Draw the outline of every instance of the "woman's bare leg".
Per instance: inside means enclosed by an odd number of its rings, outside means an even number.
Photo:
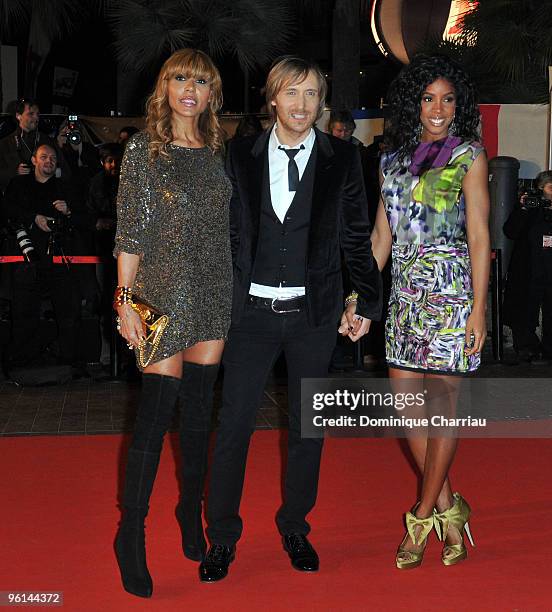
[[[211,341],[200,342],[186,349],[181,353],[183,361],[204,365],[214,365],[220,363],[220,362],[224,348],[224,340],[209,340]]]
[[[445,436],[437,429],[431,429],[427,439],[421,498],[419,509],[420,515],[429,516],[435,507],[440,511],[449,508],[452,504],[452,492],[448,476],[448,472],[455,456],[458,440],[454,432],[448,428]],[[427,404],[429,415],[442,415],[447,418],[454,418],[456,414],[456,406],[461,382],[461,378],[446,375],[426,374],[424,380],[427,391]]]
[[[221,358],[224,347],[224,340],[213,340],[198,343],[165,359],[150,365],[144,369],[144,373],[149,374],[156,374],[178,378],[182,378],[182,362],[186,361],[203,365],[212,365],[220,363]]]
[[[422,489],[420,502],[415,513],[418,518],[426,518],[431,516],[434,507],[441,511],[452,506],[452,493],[448,476],[448,471],[453,460],[457,445],[457,439],[453,436],[433,436],[418,429],[416,432],[408,431],[407,436],[409,447],[422,476]],[[392,388],[395,393],[400,392],[415,393],[427,388],[426,406],[408,409],[408,416],[415,418],[427,417],[433,414],[442,414],[448,417],[454,417],[460,380],[455,377],[432,375],[390,368],[389,372]],[[406,550],[419,551],[421,546],[412,544],[410,539],[402,546]],[[452,544],[460,541],[459,534],[451,533],[446,542]]]
[[[143,370],[144,374],[155,374],[177,378],[182,378],[182,353],[180,352],[148,366]]]

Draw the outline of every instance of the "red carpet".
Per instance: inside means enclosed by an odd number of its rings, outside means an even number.
[[[272,520],[279,501],[279,432],[256,432],[251,448],[247,482],[242,508],[246,529],[228,579],[213,585],[199,584],[196,564],[182,557],[174,514],[177,492],[172,444],[166,445],[154,494],[147,530],[149,567],[155,583],[152,600],[140,600],[123,592],[111,545],[119,515],[116,500],[119,455],[125,439],[118,436],[38,437],[2,438],[2,477],[0,590],[63,590],[66,611],[148,610],[368,610],[535,611],[552,609],[550,590],[551,490],[552,440],[462,440],[454,472],[454,484],[473,505],[472,530],[478,547],[469,551],[469,560],[455,567],[444,568],[439,560],[440,545],[432,535],[422,568],[403,573],[394,568],[394,550],[403,536],[401,513],[415,500],[415,479],[395,440],[333,439],[326,444],[318,505],[312,516],[312,540],[321,556],[321,571],[313,576],[293,572],[283,551]]]

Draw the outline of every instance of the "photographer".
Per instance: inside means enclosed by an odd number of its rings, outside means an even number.
[[[87,139],[82,126],[77,116],[70,115],[59,127],[56,139],[56,150],[58,161],[58,170],[56,176],[73,189],[77,191],[80,199],[85,200],[87,196],[91,178],[97,172],[99,165],[98,155],[96,149]]]
[[[16,104],[15,115],[18,125],[15,131],[0,140],[0,191],[4,191],[11,178],[20,175],[27,175],[32,171],[31,158],[34,151],[40,144],[50,143],[49,138],[38,130],[38,126],[40,114],[38,104],[32,100],[19,100]]]
[[[354,145],[364,147],[363,143],[352,135],[356,128],[356,122],[355,122],[351,112],[347,110],[333,110],[330,114],[327,130],[328,133],[337,138],[350,142]]]
[[[4,211],[11,228],[16,231],[25,230],[33,250],[33,257],[27,257],[29,261],[12,265],[12,348],[11,355],[12,365],[27,365],[39,359],[42,349],[39,331],[41,303],[43,293],[47,290],[57,319],[59,348],[58,363],[72,364],[75,356],[76,327],[79,319],[80,301],[70,264],[54,263],[54,257],[71,254],[72,214],[72,200],[66,197],[66,189],[55,176],[57,160],[54,148],[49,145],[40,145],[32,157],[34,171],[27,175],[15,177],[9,184],[5,194]]]
[[[546,171],[538,174],[535,180],[537,190],[523,194],[520,200],[520,206],[513,211],[504,225],[503,229],[506,236],[515,241],[514,248],[509,268],[504,299],[504,322],[512,328],[514,348],[520,359],[538,365],[544,364],[552,360],[552,171]],[[540,341],[536,333],[540,311],[542,311],[542,336]]]

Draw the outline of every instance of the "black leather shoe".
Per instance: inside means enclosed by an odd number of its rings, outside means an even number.
[[[213,582],[221,580],[227,576],[229,564],[234,560],[236,547],[217,544],[210,547],[204,560],[199,567],[199,571],[200,581],[205,582]]]
[[[287,552],[290,558],[292,566],[299,571],[312,572],[318,571],[319,567],[319,559],[317,554],[305,535],[296,533],[283,535],[283,540],[284,548]]]

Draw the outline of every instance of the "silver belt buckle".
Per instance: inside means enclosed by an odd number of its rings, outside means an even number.
[[[285,300],[280,300],[277,298],[273,298],[271,304],[271,308],[273,312],[279,314],[295,312],[300,312],[300,309],[282,310],[278,310],[274,307],[274,303],[277,301],[287,301]],[[289,298],[291,300],[296,298]]]

